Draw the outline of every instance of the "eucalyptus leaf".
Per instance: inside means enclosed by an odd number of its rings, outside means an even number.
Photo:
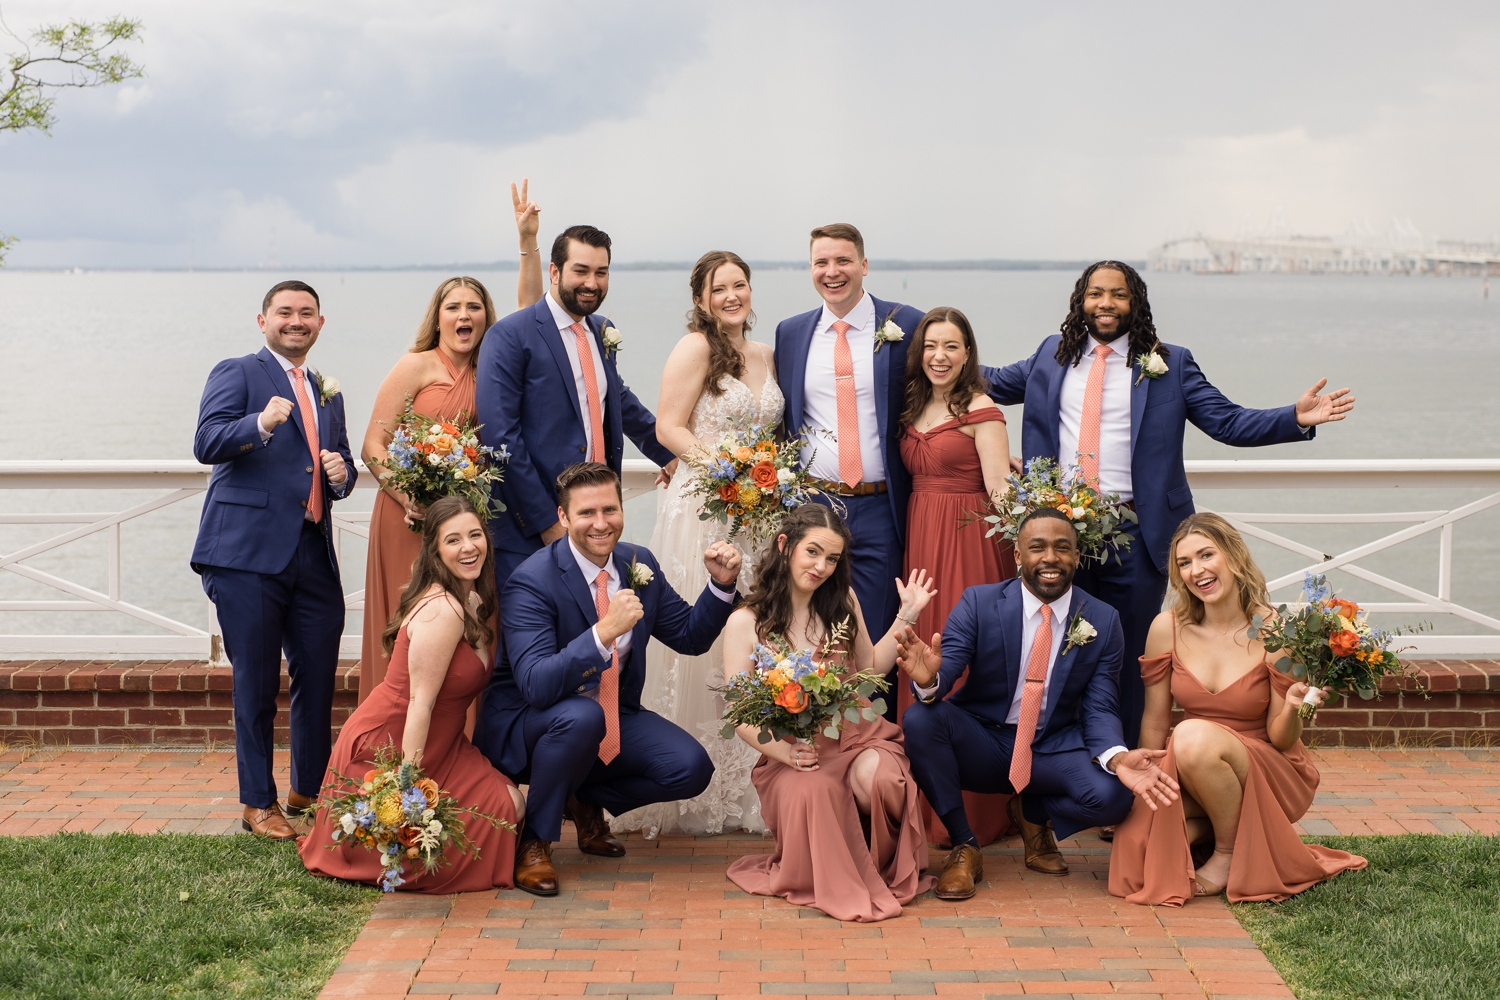
[[[757,736],[757,742],[762,745],[767,744],[772,741],[773,737],[771,733],[761,730]]]
[[[1371,688],[1357,688],[1356,691],[1357,696],[1362,700],[1372,700],[1375,696],[1376,692]]]
[[[873,684],[866,682],[859,685],[857,689],[858,695],[863,698],[870,698],[875,692],[875,688]]]
[[[872,710],[879,716],[883,716],[886,711],[886,704],[883,698],[876,698],[871,703]]]
[[[1293,664],[1291,671],[1292,676],[1300,680],[1306,678],[1307,674],[1307,667],[1303,664],[1299,662]]]
[[[719,730],[719,736],[724,739],[732,739],[736,734],[736,726],[732,723],[728,723]]]
[[[1290,673],[1292,669],[1292,662],[1290,658],[1286,656],[1282,656],[1274,662],[1273,666],[1284,674]]]
[[[1252,630],[1258,630],[1264,622],[1264,616],[1258,613],[1252,616],[1251,621],[1251,626]]]
[[[829,725],[822,732],[824,736],[830,739],[839,739],[839,731],[837,727],[833,725]]]
[[[860,716],[866,721],[872,721],[877,718],[876,713],[869,706],[864,708],[860,709]]]
[[[1251,640],[1256,640],[1260,638],[1260,630],[1258,624],[1253,624],[1247,631],[1247,637]]]
[[[843,714],[846,720],[853,722],[858,722],[860,718],[859,708],[851,706],[846,708]]]

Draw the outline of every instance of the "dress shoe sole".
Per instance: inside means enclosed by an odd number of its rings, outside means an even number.
[[[616,858],[625,856],[627,852],[622,846],[619,850],[606,849],[602,850],[598,849],[592,849],[579,845],[580,852],[589,855],[610,858]]]
[[[557,896],[560,891],[560,887],[554,888],[547,890],[524,885],[519,882],[515,882],[515,887],[530,894],[542,897],[550,897]]]
[[[1026,866],[1029,870],[1044,874],[1059,876],[1065,876],[1069,874],[1069,870],[1066,866],[1060,871],[1051,870],[1046,868],[1039,867],[1027,861]]]
[[[295,833],[291,836],[280,837],[271,835],[267,833],[260,833],[255,831],[249,821],[241,819],[243,831],[254,834],[265,839],[280,842],[295,840],[296,838]]]
[[[949,901],[959,901],[971,898],[977,894],[977,886],[966,893],[957,894],[951,893],[942,893],[934,890],[934,897],[938,899]]]

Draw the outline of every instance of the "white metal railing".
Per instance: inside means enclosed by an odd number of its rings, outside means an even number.
[[[1401,460],[1220,460],[1187,462],[1188,476],[1202,510],[1205,492],[1216,490],[1392,489],[1483,490],[1483,497],[1448,509],[1358,513],[1252,513],[1220,511],[1246,534],[1306,559],[1306,564],[1269,582],[1273,592],[1300,584],[1304,572],[1338,570],[1408,599],[1400,602],[1360,602],[1372,612],[1452,616],[1484,627],[1485,634],[1418,635],[1410,641],[1422,655],[1500,656],[1500,620],[1455,602],[1452,591],[1454,523],[1500,504],[1500,459],[1405,459]],[[121,525],[204,492],[211,469],[194,461],[0,461],[0,490],[159,490],[158,495],[117,512],[0,513],[0,525],[56,524],[69,530],[0,555],[0,569],[54,589],[71,600],[0,600],[0,612],[105,611],[123,614],[163,630],[157,635],[0,635],[0,658],[174,658],[223,660],[215,625],[203,629],[124,600],[121,594]],[[1430,591],[1366,568],[1359,560],[1435,531],[1439,542],[1436,590]],[[106,585],[102,591],[25,564],[27,560],[101,533],[107,538]],[[1262,527],[1279,524],[1386,524],[1406,526],[1342,552],[1329,553]],[[645,459],[626,461],[623,477],[627,499],[652,492],[656,466]],[[347,535],[369,538],[369,512],[342,512],[335,505],[332,526],[339,547]],[[344,657],[358,657],[361,636],[346,633],[340,648]],[[363,608],[363,590],[345,594],[347,609]],[[356,489],[374,489],[374,478],[362,468]]]

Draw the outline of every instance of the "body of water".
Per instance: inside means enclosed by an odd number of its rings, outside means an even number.
[[[310,362],[341,381],[356,453],[379,382],[409,344],[431,293],[447,274],[436,272],[99,272],[76,274],[0,270],[0,339],[5,375],[0,396],[0,459],[189,459],[202,383],[214,362],[264,346],[254,320],[266,287],[285,277],[302,277],[319,289],[327,322]],[[1320,428],[1315,441],[1250,450],[1229,448],[1188,427],[1188,458],[1379,458],[1494,457],[1500,405],[1500,301],[1482,299],[1479,279],[1352,276],[1170,274],[1146,274],[1160,337],[1189,348],[1211,381],[1238,404],[1263,408],[1290,403],[1320,376],[1353,388],[1359,402],[1350,420]],[[866,285],[875,295],[924,307],[955,305],[971,317],[984,363],[1001,365],[1026,356],[1062,321],[1076,273],[1058,271],[895,271],[871,274]],[[618,362],[626,382],[654,410],[665,357],[682,333],[690,296],[686,271],[619,271],[603,310],[626,337]],[[207,603],[187,563],[199,508],[188,502],[149,516],[124,529],[123,599],[196,624],[207,622]],[[1480,495],[1410,491],[1322,491],[1307,496],[1247,491],[1201,495],[1198,501],[1225,510],[1272,510],[1311,505],[1328,510],[1431,509],[1454,506]],[[1457,525],[1454,598],[1485,613],[1500,616],[1500,523],[1492,511]],[[777,321],[819,304],[805,270],[755,273],[756,338],[772,343]],[[153,632],[110,614],[0,614],[0,632]],[[112,510],[145,498],[143,494],[12,492],[0,494],[0,510]],[[1436,534],[1369,560],[1371,568],[1435,591]],[[99,536],[34,561],[35,567],[104,588],[104,540]],[[1376,526],[1286,529],[1329,552],[1386,531]],[[0,598],[56,599],[60,594],[0,572]],[[0,552],[58,532],[56,526],[0,527]],[[478,273],[504,312],[514,301],[515,272]],[[650,535],[650,499],[630,505],[630,534],[641,541]],[[353,590],[363,578],[363,549],[352,540],[345,557],[345,584]],[[1298,558],[1257,544],[1269,576],[1295,568]],[[1348,585],[1351,597],[1389,597],[1357,581]],[[1019,448],[1019,408],[1011,408],[1012,448]],[[1471,631],[1444,620],[1439,632]]]

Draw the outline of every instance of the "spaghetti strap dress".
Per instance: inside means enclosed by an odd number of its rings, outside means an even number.
[[[1263,661],[1218,693],[1208,691],[1177,657],[1174,635],[1174,649],[1156,658],[1139,658],[1143,681],[1148,687],[1170,676],[1171,694],[1188,719],[1208,720],[1236,736],[1244,745],[1250,761],[1227,887],[1228,901],[1282,901],[1345,870],[1365,868],[1366,859],[1339,850],[1303,843],[1293,827],[1311,805],[1321,777],[1301,740],[1283,752],[1270,743],[1266,723],[1273,688],[1284,696],[1294,680]],[[1194,876],[1182,799],[1154,812],[1137,797],[1128,819],[1117,827],[1109,867],[1109,892],[1131,903],[1180,906],[1194,895]],[[1175,780],[1179,776],[1171,738],[1160,767]]]
[[[358,699],[361,704],[382,680],[387,669],[387,660],[382,647],[383,631],[398,607],[402,590],[410,580],[413,563],[421,549],[421,536],[406,525],[403,506],[379,489],[371,514],[365,585],[363,630]],[[465,414],[473,416],[475,404],[475,376],[472,367],[458,368],[440,348],[434,351],[447,371],[447,376],[422,388],[413,399],[414,412],[436,419],[454,420]]]
[[[909,426],[900,441],[901,457],[913,480],[907,518],[907,540],[904,566],[907,577],[918,567],[932,574],[938,594],[919,616],[915,631],[925,640],[944,629],[947,617],[967,587],[1000,582],[1016,575],[1012,545],[985,538],[986,524],[967,522],[989,502],[975,441],[961,430],[966,426],[994,420],[1006,422],[1002,410],[987,407],[921,432]],[[1010,795],[963,792],[967,819],[981,847],[1002,837],[1010,826],[1007,807]],[[930,843],[948,847],[948,832],[922,796],[920,804]],[[913,699],[909,682],[902,678],[895,683],[898,721]],[[953,690],[959,690],[965,681],[961,676]]]

